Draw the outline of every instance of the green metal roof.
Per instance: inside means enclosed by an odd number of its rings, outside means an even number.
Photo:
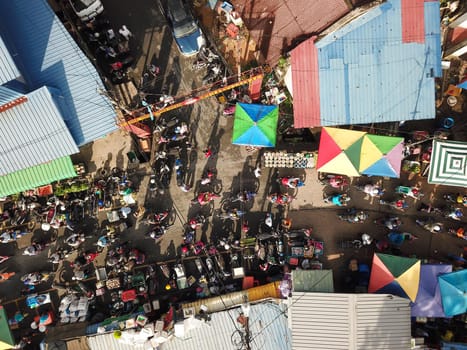
[[[65,156],[54,160],[47,163],[34,166],[2,176],[0,176],[0,197],[2,197],[30,189],[49,184],[56,181],[77,176],[76,172],[69,156]]]
[[[293,290],[295,292],[313,292],[330,293],[334,293],[333,276],[332,270],[295,270],[292,272]]]
[[[0,348],[3,349],[7,349],[8,345],[12,346],[16,343],[15,342],[13,338],[9,327],[7,315],[3,306],[0,306]]]

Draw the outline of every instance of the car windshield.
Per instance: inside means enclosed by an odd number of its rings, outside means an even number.
[[[78,12],[84,10],[97,1],[98,0],[71,0],[72,5],[74,9]]]
[[[180,3],[175,2],[174,5],[180,5],[169,9],[173,23],[175,37],[180,38],[191,34],[195,32],[198,28],[192,17],[190,13],[189,14],[183,4],[179,2]]]

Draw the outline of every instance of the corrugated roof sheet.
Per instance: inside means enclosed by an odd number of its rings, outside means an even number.
[[[4,175],[33,166],[51,161],[58,158],[80,152],[79,151],[56,106],[48,88],[44,87],[26,95],[29,100],[12,108],[0,113],[0,175]]]
[[[6,47],[1,35],[0,36],[0,85],[1,85],[11,80],[15,79],[21,75],[10,53]]]
[[[338,349],[347,350],[385,350],[390,349],[395,350],[410,349],[411,332],[410,317],[410,306],[408,300],[390,295],[353,294],[315,293],[293,293],[290,302],[289,314],[292,326],[292,350],[307,350],[311,349],[322,350]]]
[[[37,187],[49,184],[56,181],[77,176],[70,157],[66,156],[49,162],[44,164],[37,165],[29,168],[11,173],[0,177],[0,197],[2,197],[17,193]]]
[[[300,128],[320,125],[320,112],[318,58],[318,53],[313,38],[300,45],[291,52],[292,87],[292,91],[296,92],[293,97],[294,101],[294,124],[296,128]]]
[[[0,106],[1,106],[8,103],[13,101],[25,95],[23,94],[3,86],[0,86]]]
[[[275,64],[280,57],[297,39],[309,37],[310,33],[318,33],[332,24],[337,20],[349,12],[350,10],[345,0],[296,0],[292,1],[274,0],[234,0],[230,1],[241,15],[254,40],[256,41],[261,52],[268,62]]]
[[[239,315],[241,309],[237,308],[226,311],[211,314],[211,321],[203,324],[198,328],[189,331],[184,339],[175,338],[161,346],[161,350],[181,350],[192,349],[215,350],[239,350],[238,346],[233,344],[233,340],[240,341],[239,337],[236,331],[236,327],[240,328],[240,325],[235,321]],[[265,303],[255,304],[250,306],[250,320],[249,324],[251,337],[250,345],[252,350],[262,350],[266,349],[283,350],[291,349],[291,339],[290,332],[285,314],[285,306],[267,302]],[[90,350],[102,350],[96,348]]]
[[[424,0],[401,0],[401,7],[402,29],[402,39],[403,43],[417,42],[418,43],[424,43],[425,38],[424,23]]]
[[[36,89],[45,85],[53,87],[60,91],[62,115],[76,143],[80,146],[102,137],[116,129],[115,120],[115,112],[109,100],[97,91],[104,88],[97,71],[77,45],[45,0],[16,0],[14,1],[0,1],[0,8],[2,19],[0,26],[7,47],[10,51],[18,53],[15,60],[31,90]]]
[[[439,2],[424,2],[425,36],[425,43],[403,43],[401,20],[401,0],[390,0],[371,9],[359,17],[315,42],[318,54],[320,114],[320,125],[327,126],[435,118],[434,77],[441,74],[440,30],[439,21]],[[305,86],[315,79],[316,71],[303,72],[307,77],[300,77],[302,84],[293,85],[295,123],[308,127],[317,126],[316,122],[304,125],[303,114],[307,109],[296,102],[316,99],[318,95],[310,95],[310,87]],[[294,58],[293,54],[304,55],[297,47],[292,53],[292,62],[306,60],[306,56]],[[300,45],[310,45],[309,41]]]

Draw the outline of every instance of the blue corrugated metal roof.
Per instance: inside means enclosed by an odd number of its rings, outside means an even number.
[[[20,73],[10,53],[6,47],[1,35],[0,36],[0,85],[1,85],[11,80],[13,80],[20,76]]]
[[[401,0],[388,0],[346,25],[317,41],[320,91],[321,125],[339,125],[435,118],[435,95],[434,76],[441,76],[441,56],[439,14],[439,2],[428,2],[424,3],[425,31],[425,43],[402,43]]]
[[[28,100],[0,113],[0,176],[53,160],[79,152],[77,147],[57,108],[47,87],[43,87],[26,95]]]
[[[82,145],[104,136],[116,129],[115,120],[115,112],[109,100],[97,91],[104,88],[97,71],[77,45],[49,6],[46,0],[16,0],[14,1],[0,1],[0,10],[2,14],[2,20],[0,26],[7,48],[12,52],[18,52],[15,60],[31,90],[36,89],[45,85],[58,89],[62,115],[76,143]]]

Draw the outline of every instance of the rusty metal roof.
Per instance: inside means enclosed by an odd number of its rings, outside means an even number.
[[[271,64],[275,64],[283,52],[286,51],[298,41],[305,39],[323,30],[332,24],[351,10],[347,5],[345,0],[296,0],[292,1],[274,0],[232,0],[231,2],[236,10],[241,16],[252,36],[257,43],[263,57]]]

